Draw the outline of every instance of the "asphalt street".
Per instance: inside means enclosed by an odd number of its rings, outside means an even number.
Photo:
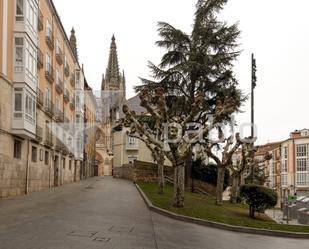
[[[57,188],[46,190],[15,198],[0,200],[0,249],[95,249],[99,248],[106,249],[259,249],[263,248],[278,249],[309,249],[309,240],[288,239],[265,236],[261,236],[225,231],[173,220],[151,212],[147,209],[133,183],[108,177],[97,177],[91,179]]]

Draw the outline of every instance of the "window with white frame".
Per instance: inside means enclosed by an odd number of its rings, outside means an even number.
[[[56,69],[56,84],[59,85],[60,84],[59,79],[60,81],[60,76],[59,69]]]
[[[64,67],[67,67],[68,64],[66,55],[64,53]]]
[[[30,28],[36,33],[37,29],[38,15],[38,8],[37,4],[33,1],[27,1],[26,8],[27,23]]]
[[[272,158],[269,162],[269,187],[273,188],[274,186],[275,188],[275,178],[274,174],[275,172],[274,168],[275,170],[274,164]]]
[[[126,144],[127,148],[137,148],[138,144],[138,142],[137,138],[132,137],[128,135],[127,134]]]
[[[130,164],[134,164],[134,162],[139,158],[135,155],[130,155],[132,156],[128,156],[129,165]]]
[[[31,94],[31,93],[27,91],[25,101],[25,116],[27,121],[33,124],[35,124],[36,116],[36,103],[35,96]]]
[[[296,145],[296,178],[297,186],[307,186],[308,184],[308,145],[306,144],[299,144],[301,145]]]
[[[24,21],[24,0],[16,0],[16,8],[15,19],[17,22],[21,22]]]
[[[58,97],[56,97],[55,101],[56,107],[59,111],[60,109],[60,101]]]
[[[37,51],[33,45],[26,39],[26,75],[34,82],[36,82],[37,76],[36,77],[37,73]]]
[[[46,88],[45,93],[45,103],[46,107],[51,108],[51,90],[48,88]]]
[[[49,20],[47,18],[46,23],[46,36],[50,37],[51,39],[52,37],[52,32],[53,34],[52,27],[52,26]]]
[[[61,52],[60,48],[60,44],[59,39],[56,39],[56,54],[60,54],[60,50]]]
[[[14,90],[14,119],[22,119],[23,111],[23,90],[18,88],[17,88],[15,89]]]
[[[52,65],[51,57],[49,53],[46,53],[46,58],[45,56],[46,60],[46,71],[50,71],[49,72],[51,71],[51,63]]]
[[[15,61],[14,70],[16,73],[23,72],[24,66],[24,38],[22,37],[15,37]]]
[[[14,142],[14,158],[19,159],[21,159],[22,151],[22,142],[19,140],[15,139]]]
[[[80,84],[80,71],[76,71],[76,83],[77,85]]]

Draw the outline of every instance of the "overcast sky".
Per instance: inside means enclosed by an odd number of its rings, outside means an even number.
[[[309,82],[308,78],[309,66],[309,13],[309,0],[230,0],[220,18],[231,23],[239,21],[239,26],[242,33],[240,42],[243,52],[240,58],[235,64],[235,71],[241,87],[246,94],[250,93],[250,66],[251,53],[255,53],[258,70],[258,79],[256,91],[256,121],[258,129],[258,143],[263,143],[287,139],[290,132],[296,129],[309,128],[309,115],[307,111],[309,104]],[[191,30],[196,1],[184,0],[115,0],[111,1],[103,0],[54,0],[56,7],[68,34],[73,25],[76,31],[80,61],[84,63],[86,76],[89,83],[94,89],[100,89],[102,73],[105,73],[109,52],[110,41],[113,33],[115,34],[118,50],[118,57],[121,70],[125,70],[127,81],[127,97],[134,96],[133,86],[140,84],[138,76],[148,76],[147,61],[159,62],[162,51],[155,47],[154,42],[158,39],[156,25],[158,21],[168,22],[174,26],[188,32]],[[237,116],[238,124],[250,121],[250,100],[242,108],[245,113]]]

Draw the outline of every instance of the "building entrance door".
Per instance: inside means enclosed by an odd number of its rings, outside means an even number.
[[[105,164],[104,167],[104,176],[109,176],[110,174],[110,165],[109,164]]]
[[[54,187],[60,186],[59,185],[59,157],[57,156],[55,156],[54,163]]]

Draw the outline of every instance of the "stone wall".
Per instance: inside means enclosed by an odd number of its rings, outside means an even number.
[[[28,140],[20,140],[22,144],[21,159],[16,159],[13,157],[14,139],[15,137],[7,133],[0,133],[0,199],[2,198],[11,197],[24,194],[28,191],[28,193],[43,190],[55,186],[59,186],[80,180],[80,164],[78,161],[75,168],[75,162],[73,157],[65,156],[60,153],[52,152],[52,150],[43,146],[43,145],[29,141],[29,159],[28,156]],[[37,159],[35,163],[31,161],[32,146],[37,147]],[[55,174],[55,169],[58,169],[58,182],[56,185],[54,180]],[[45,164],[45,151],[48,151],[49,158],[47,164]],[[57,166],[52,154],[55,154],[59,159]],[[28,177],[28,187],[25,185]],[[71,168],[70,165],[70,160],[71,162]],[[27,167],[28,169],[28,175],[27,172]]]
[[[156,182],[158,173],[157,170],[157,165],[152,163],[145,162],[139,161],[135,161],[134,164],[128,164],[124,165],[121,167],[115,167],[113,170],[113,176],[116,178],[120,178],[130,180],[137,182]],[[168,166],[164,166],[165,175],[167,176],[171,176],[173,175],[173,171],[172,167]]]

